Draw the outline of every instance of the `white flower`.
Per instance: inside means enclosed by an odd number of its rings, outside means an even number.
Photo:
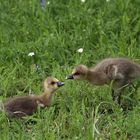
[[[106,2],[109,2],[111,0],[106,0]]]
[[[85,130],[85,127],[83,125],[82,130]]]
[[[48,6],[50,3],[50,1],[48,1],[47,4]]]
[[[86,0],[81,0],[82,3],[85,3]]]
[[[83,52],[83,48],[79,48],[77,51],[78,53],[82,53]]]
[[[34,56],[36,54],[33,52],[31,52],[27,55],[30,56]]]

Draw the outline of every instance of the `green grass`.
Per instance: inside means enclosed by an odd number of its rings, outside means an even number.
[[[17,139],[21,140],[25,140],[29,139],[34,140],[57,140],[61,139],[68,140],[86,140],[101,139],[122,140],[131,139],[136,140],[140,139],[140,90],[138,90],[136,94],[133,90],[126,90],[124,97],[124,99],[128,100],[128,105],[133,104],[133,109],[129,111],[125,112],[112,101],[111,96],[110,88],[107,86],[100,87],[92,86],[87,83],[74,81],[65,81],[65,77],[65,76],[71,72],[73,67],[77,64],[82,63],[92,67],[100,60],[107,57],[127,57],[139,63],[140,63],[140,0],[111,0],[107,3],[106,0],[86,0],[85,4],[78,0],[49,0],[50,4],[46,6],[43,11],[38,0],[13,0],[12,2],[9,0],[4,1],[0,1],[0,99],[3,100],[16,95],[28,95],[31,91],[38,95],[42,90],[41,82],[48,76],[52,75],[65,82],[65,86],[60,89],[54,99],[51,107],[43,110],[39,110],[36,114],[23,120],[9,120],[4,113],[0,113],[0,140],[13,140]],[[127,95],[135,93],[136,102]],[[84,52],[80,55],[76,50],[80,48],[84,48]],[[31,52],[35,52],[35,56],[31,57],[27,55]],[[109,113],[107,109],[112,109],[114,113]],[[35,65],[39,65],[39,68],[37,72]]]

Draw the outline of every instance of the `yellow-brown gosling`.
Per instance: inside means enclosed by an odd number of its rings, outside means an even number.
[[[9,117],[16,117],[20,118],[29,115],[31,115],[37,111],[38,106],[45,107],[46,107],[50,106],[52,101],[52,97],[54,96],[54,92],[60,87],[64,85],[64,83],[59,81],[59,80],[53,77],[48,77],[44,82],[44,91],[41,95],[37,95],[21,96],[13,98],[8,101],[4,103],[4,109]]]
[[[85,80],[95,85],[99,85],[110,84],[112,81],[112,94],[113,100],[118,100],[116,101],[120,104],[121,93],[120,91],[129,84],[135,79],[140,76],[140,65],[135,63],[132,61],[125,58],[107,58],[103,60],[94,67],[92,68],[88,68],[87,66],[80,64],[82,65],[77,65],[73,70],[71,75],[67,76],[66,79],[74,79]]]

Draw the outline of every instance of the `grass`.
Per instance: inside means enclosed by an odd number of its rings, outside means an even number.
[[[93,66],[100,60],[107,57],[127,57],[139,63],[140,49],[140,7],[139,9],[140,1],[138,0],[111,0],[108,2],[105,0],[86,0],[85,4],[78,0],[50,0],[50,4],[43,9],[41,7],[39,0],[9,1],[11,0],[0,1],[0,88],[0,99],[5,100],[10,97],[18,95],[27,95],[31,92],[38,94],[42,91],[41,82],[48,76],[52,75],[64,81],[66,75],[70,73],[74,65],[81,63],[85,64],[89,66]],[[111,96],[110,88],[106,86],[100,87],[92,86],[87,83],[74,81],[65,81],[66,85],[58,91],[53,101],[53,105],[49,108],[42,110],[39,109],[37,113],[32,116],[28,117],[24,120],[9,120],[4,113],[0,112],[0,139],[5,140],[13,140],[17,139],[22,140],[26,139],[37,140],[47,139],[51,140],[68,139],[90,140],[97,139],[102,140],[106,139],[117,140],[134,139],[132,140],[140,139],[140,89],[136,93],[132,90],[127,89],[123,98],[128,101],[128,107],[132,102],[133,109],[129,111],[125,112],[112,101]],[[80,48],[84,48],[84,52],[80,54],[76,51]],[[31,52],[35,52],[35,56],[31,57],[27,55]],[[136,100],[130,98],[129,95],[134,93]],[[107,112],[110,107],[114,111],[112,113]],[[35,69],[37,65],[39,69]]]

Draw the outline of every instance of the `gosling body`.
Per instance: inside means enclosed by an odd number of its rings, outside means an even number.
[[[123,58],[107,58],[98,63],[95,67],[91,68],[86,67],[88,66],[82,65],[77,65],[73,70],[72,74],[67,77],[67,79],[74,79],[85,80],[95,85],[100,85],[109,84],[113,81],[112,87],[113,89],[112,93],[114,97],[115,92],[116,93],[120,93],[120,92],[123,88],[126,85],[132,83],[133,80],[140,76],[140,65],[130,60]],[[119,100],[121,99],[117,99]],[[117,101],[119,102],[121,101]]]
[[[44,92],[42,94],[37,96],[33,95],[17,97],[13,98],[8,101],[7,100],[4,104],[4,109],[9,117],[16,117],[20,118],[29,115],[31,115],[37,111],[38,106],[40,106],[44,108],[50,106],[52,101],[52,97],[54,96],[54,93],[59,87],[64,85],[64,83],[62,82],[58,82],[60,81],[55,78],[51,77],[48,77],[44,82]]]

